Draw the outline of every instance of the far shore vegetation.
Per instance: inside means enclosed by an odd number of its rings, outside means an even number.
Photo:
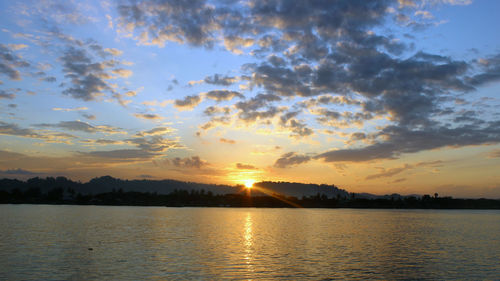
[[[170,180],[155,181],[151,180],[122,180],[107,176],[94,179],[86,183],[76,182],[63,177],[34,178],[24,181],[9,179],[0,179],[0,204],[47,204],[92,205],[140,206],[197,207],[256,207],[279,208],[285,207],[298,208],[371,208],[426,209],[500,209],[500,200],[490,199],[457,199],[450,197],[439,197],[438,193],[431,195],[418,195],[404,196],[396,194],[382,196],[360,193],[351,193],[331,185],[321,185],[280,182],[267,182],[255,183],[253,189],[248,189],[241,185],[235,186],[203,184]]]

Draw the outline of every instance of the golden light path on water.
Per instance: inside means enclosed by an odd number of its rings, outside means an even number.
[[[253,254],[254,250],[253,239],[252,225],[253,225],[252,221],[252,217],[251,213],[247,213],[245,221],[244,230],[244,237],[245,253],[245,257],[244,257],[248,272],[253,273],[255,269],[254,270],[253,259]]]

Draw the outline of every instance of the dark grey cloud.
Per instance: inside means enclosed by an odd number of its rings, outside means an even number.
[[[19,127],[17,124],[9,123],[7,123],[0,121],[0,134],[3,135],[8,135],[24,137],[42,139],[45,137],[32,129],[24,128]]]
[[[26,61],[19,56],[15,54],[13,50],[12,50],[6,45],[0,43],[0,74],[6,75],[8,77],[12,80],[21,80],[21,74],[17,68],[26,68],[30,66],[30,63]]]
[[[81,115],[87,119],[91,120],[95,120],[96,118],[96,116],[92,114],[88,114],[82,113]]]
[[[268,106],[266,109],[262,110],[257,110],[243,111],[242,109],[238,115],[239,120],[240,120],[247,123],[253,123],[257,121],[258,120],[265,120],[270,119],[276,116],[281,112],[283,111],[283,110],[273,106]]]
[[[7,91],[1,90],[0,91],[0,99],[13,99],[17,96],[15,94],[6,92]]]
[[[148,113],[146,114],[142,114],[136,113],[138,114],[134,114],[135,117],[145,119],[151,120],[155,120],[162,119],[163,117],[159,115],[155,114]]]
[[[405,166],[388,169],[384,169],[380,172],[376,174],[369,175],[364,179],[368,180],[371,180],[380,178],[391,177],[395,175],[399,174],[407,170],[412,169],[413,169],[413,166],[406,164]]]
[[[281,168],[287,168],[287,167],[301,164],[309,162],[311,160],[311,156],[299,154],[295,152],[290,152],[282,155],[278,158],[274,164],[274,167]]]
[[[284,114],[280,117],[280,126],[283,128],[289,129],[292,137],[298,137],[298,138],[312,135],[314,133],[312,129],[308,128],[306,124],[302,121],[299,120],[295,118],[300,112],[298,111],[291,111]]]
[[[484,59],[479,59],[478,64],[481,68],[481,72],[471,77],[468,77],[467,81],[475,86],[479,86],[494,82],[500,81],[500,54]]]
[[[234,105],[239,110],[238,117],[241,120],[248,123],[250,122],[254,122],[259,119],[267,119],[272,118],[284,110],[282,110],[270,105],[274,102],[283,100],[279,96],[272,94],[258,94],[255,96],[248,100],[239,102]],[[258,110],[263,108],[265,110]]]
[[[232,99],[236,97],[240,98],[244,98],[243,94],[239,93],[241,92],[226,90],[214,90],[206,93],[206,97],[210,99],[214,100],[218,102],[223,101],[227,101]]]
[[[349,141],[352,142],[365,140],[367,139],[367,135],[365,133],[361,132],[355,132],[350,135]]]
[[[165,41],[172,41],[191,44],[197,46],[204,46],[211,47],[214,43],[213,33],[218,25],[214,19],[215,8],[202,0],[185,0],[181,1],[144,1],[140,3],[130,1],[128,4],[122,4],[118,6],[118,10],[121,16],[119,24],[123,27],[130,26],[130,24],[142,32],[141,39],[145,44],[156,44],[162,46]]]
[[[48,77],[43,78],[43,81],[50,82],[55,82],[57,81],[56,77],[50,76]]]
[[[240,163],[236,163],[236,167],[237,169],[250,170],[258,170],[258,168],[252,165],[248,164]]]
[[[238,78],[237,77],[225,76],[218,74],[213,74],[215,75],[205,77],[204,80],[205,83],[210,84],[224,86],[229,86],[237,82],[238,80]]]
[[[403,166],[387,169],[383,168],[382,167],[380,172],[375,174],[369,175],[364,179],[368,180],[372,180],[375,179],[392,177],[406,171],[421,167],[430,167],[434,168],[443,166],[444,161],[438,160],[434,160],[436,161],[431,161],[419,162],[415,164],[404,164]]]
[[[95,133],[99,132],[112,134],[115,133],[126,133],[120,128],[107,125],[97,125],[95,126],[85,122],[79,121],[61,121],[58,123],[52,124],[48,123],[36,124],[37,127],[45,127],[58,128],[71,131],[79,131],[89,133]]]
[[[175,166],[181,168],[196,169],[200,169],[210,164],[207,161],[203,160],[198,156],[191,156],[193,157],[180,158],[178,157],[171,159],[171,163]]]
[[[126,106],[126,102],[122,99],[122,95],[118,93],[110,86],[106,80],[111,79],[115,79],[119,77],[126,78],[133,73],[129,70],[125,69],[121,67],[121,62],[111,57],[113,54],[119,54],[116,52],[109,52],[92,39],[83,42],[70,38],[72,39],[65,40],[66,48],[59,60],[62,62],[64,77],[69,80],[61,85],[70,85],[63,90],[63,94],[68,95],[76,99],[81,99],[85,101],[95,100],[99,97],[108,93],[120,103]],[[59,31],[57,31],[57,39],[66,38],[67,36]],[[47,76],[47,81],[50,82],[56,81]]]
[[[155,153],[138,149],[117,149],[119,150],[100,151],[82,152],[78,152],[79,155],[82,156],[112,159],[123,160],[148,160],[158,155]]]
[[[222,114],[226,115],[230,114],[231,110],[231,108],[229,107],[223,107],[213,106],[209,106],[204,110],[204,114],[208,116],[214,116],[212,115]]]
[[[77,138],[74,136],[69,134],[49,131],[43,131],[35,130],[28,128],[23,128],[16,124],[12,123],[8,123],[0,121],[0,135],[8,135],[29,138],[44,140],[45,142],[60,143],[70,143],[71,140]]]
[[[104,65],[92,61],[87,52],[83,49],[77,49],[71,46],[60,59],[63,63],[63,69],[65,73],[65,77],[70,79],[71,83],[71,86],[63,91],[63,93],[77,99],[81,99],[85,101],[93,100],[105,91],[107,91],[111,89],[104,80],[102,77],[106,75]]]
[[[200,96],[196,95],[190,95],[192,96],[187,96],[180,100],[175,100],[174,105],[177,108],[183,110],[191,110],[199,104],[202,100]]]
[[[395,159],[406,153],[414,153],[426,150],[437,149],[447,147],[458,147],[496,143],[500,142],[500,121],[495,121],[481,127],[471,126],[465,126],[453,128],[443,127],[437,127],[427,128],[420,130],[411,130],[407,128],[399,126],[389,126],[378,132],[378,136],[382,137],[386,141],[376,143],[360,148],[353,148],[334,150],[319,154],[313,158],[320,159],[326,162],[359,162],[383,159]]]
[[[115,145],[124,143],[121,141],[107,139],[91,139],[87,140],[83,140],[80,142],[94,145]]]
[[[130,139],[126,139],[125,142],[136,146],[140,149],[147,152],[158,154],[158,155],[172,149],[177,149],[184,148],[179,142],[178,140],[174,139],[165,138],[159,135],[153,135],[149,137],[137,137]]]
[[[247,101],[243,101],[236,103],[235,107],[245,112],[250,111],[254,111],[258,109],[268,105],[269,101],[270,102],[280,101],[282,99],[278,96],[273,94],[259,94]]]

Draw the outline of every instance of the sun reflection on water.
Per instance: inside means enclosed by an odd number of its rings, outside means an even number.
[[[252,221],[252,217],[250,213],[247,213],[244,226],[244,243],[245,249],[244,259],[247,266],[248,272],[250,273],[254,272],[253,257],[253,252],[254,252],[253,248],[254,240],[252,228],[253,223]]]

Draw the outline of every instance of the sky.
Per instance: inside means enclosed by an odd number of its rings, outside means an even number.
[[[443,196],[500,198],[500,38],[498,34],[500,2],[495,0],[384,0],[290,1],[284,0],[70,1],[0,1],[0,177],[24,179],[33,177],[63,176],[82,181],[105,175],[128,179],[168,179],[233,185],[257,181],[284,181],[335,185],[351,192],[367,192],[377,194],[439,194]]]

